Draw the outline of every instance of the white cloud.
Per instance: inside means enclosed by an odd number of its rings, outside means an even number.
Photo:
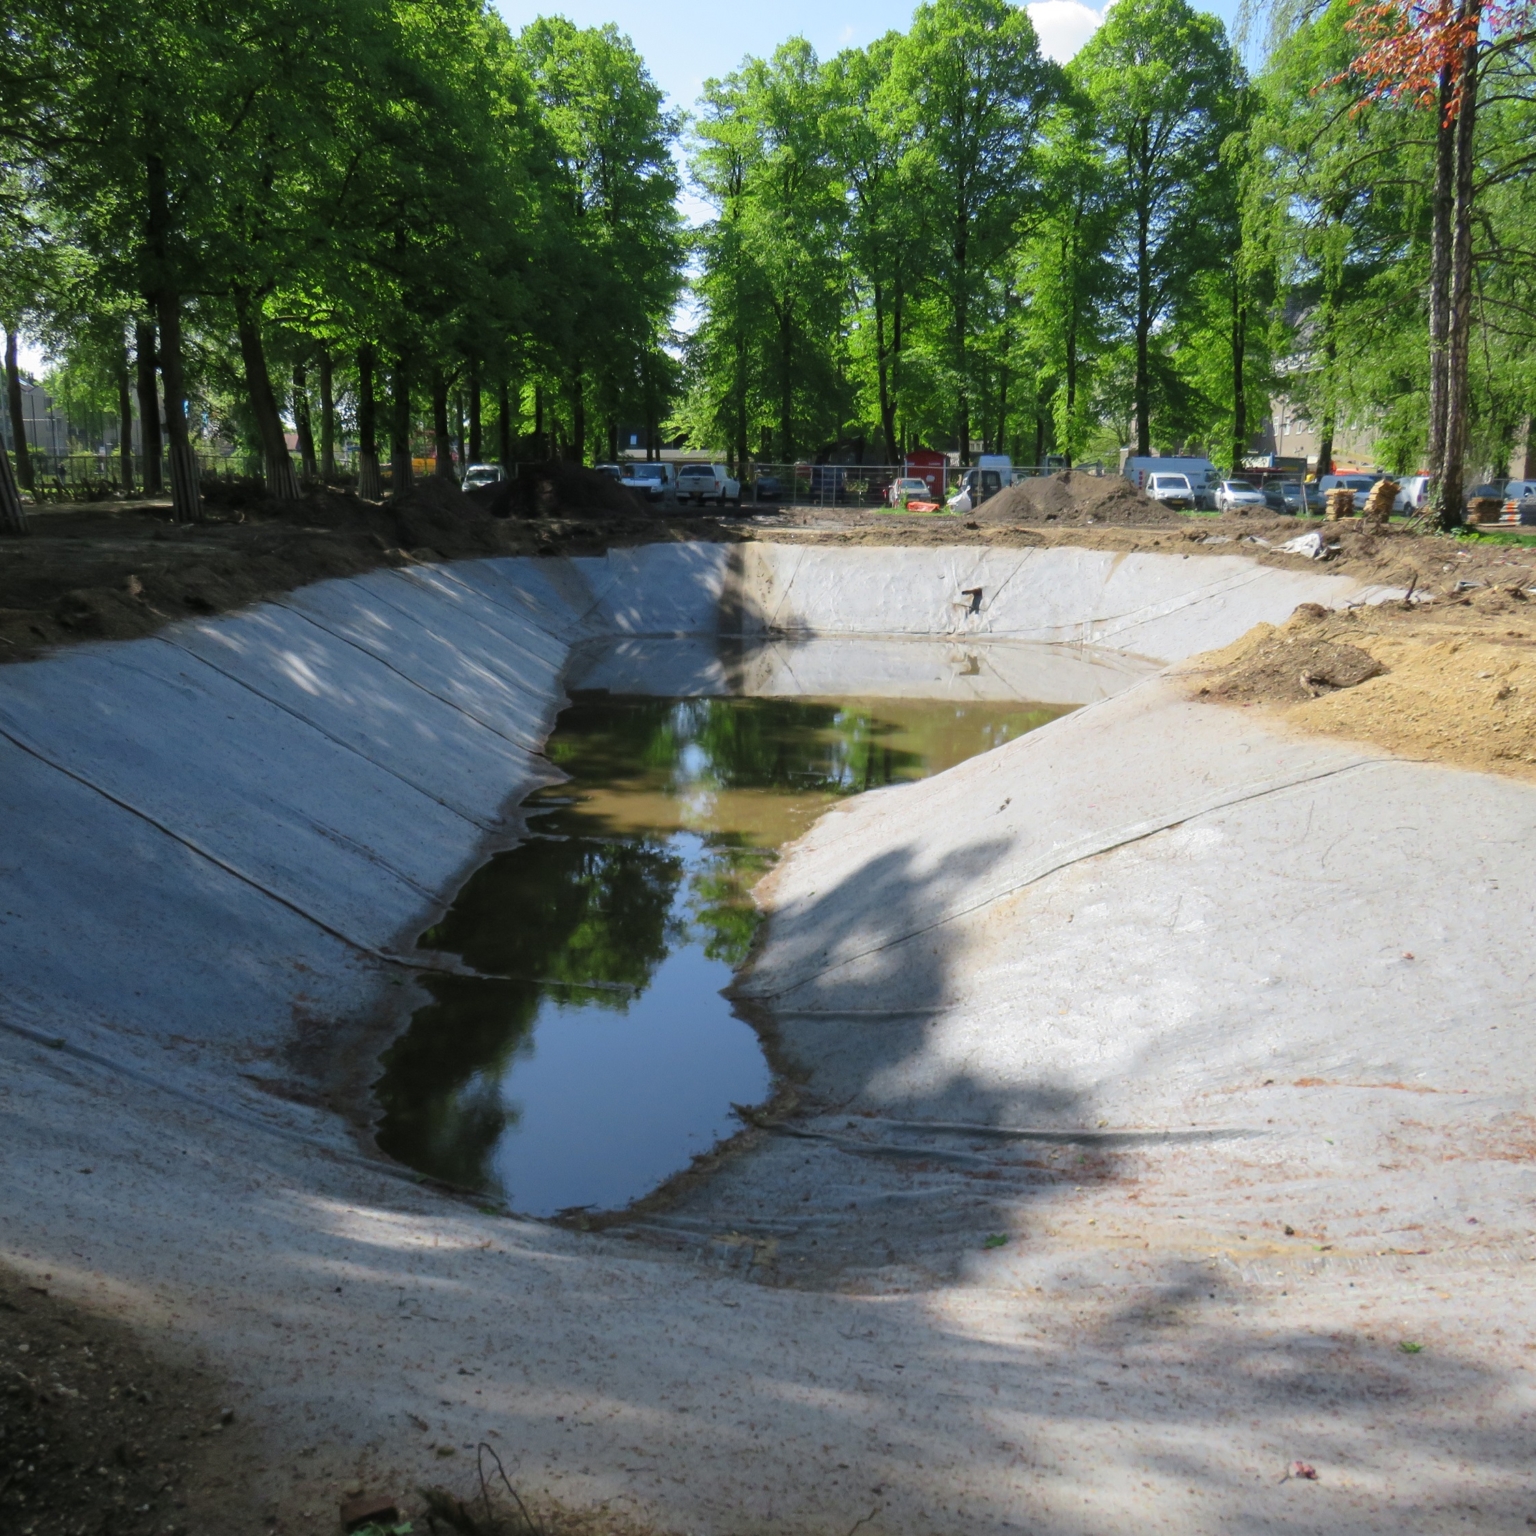
[[[1038,34],[1042,53],[1059,63],[1067,63],[1090,38],[1103,19],[1103,13],[1077,0],[1032,0],[1025,8]]]

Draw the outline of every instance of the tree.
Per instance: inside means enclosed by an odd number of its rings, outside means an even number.
[[[1196,277],[1213,262],[1209,243],[1201,238],[1199,217],[1210,205],[1210,188],[1221,172],[1221,145],[1231,129],[1239,73],[1219,20],[1194,11],[1184,0],[1121,0],[1070,66],[1070,74],[1089,100],[1120,216],[1114,238],[1116,259],[1123,276],[1122,310],[1130,327],[1133,347],[1136,452],[1151,452],[1154,381],[1154,334],[1188,302]]]
[[[1043,59],[1027,13],[1000,0],[934,0],[916,11],[911,30],[893,53],[893,87],[907,103],[912,143],[905,164],[921,204],[921,217],[933,233],[933,282],[945,316],[947,362],[955,435],[963,462],[969,462],[974,390],[970,353],[982,285],[1013,241],[1017,227],[1034,200],[1037,183],[1036,155],[1046,116],[1061,89],[1057,70]]]

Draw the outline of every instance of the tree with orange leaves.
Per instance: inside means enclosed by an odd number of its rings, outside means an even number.
[[[1485,62],[1532,40],[1533,0],[1358,0],[1350,26],[1365,44],[1349,71],[1369,84],[1368,96],[1437,112],[1429,285],[1430,375],[1429,469],[1437,476],[1436,507],[1442,528],[1461,524],[1468,425],[1468,376],[1475,255],[1473,245],[1475,205],[1478,189],[1476,161],[1479,84]]]

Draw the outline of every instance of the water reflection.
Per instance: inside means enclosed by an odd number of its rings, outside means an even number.
[[[545,750],[571,780],[529,797],[531,837],[481,866],[421,945],[458,955],[480,977],[428,977],[432,998],[383,1058],[380,1147],[420,1171],[464,1186],[497,1191],[517,1210],[541,1216],[577,1206],[617,1208],[645,1193],[736,1129],[729,1105],[764,1100],[771,1078],[755,1034],[720,994],[750,947],[757,917],[748,893],[776,852],[841,795],[924,777],[1063,714],[1064,707],[934,702],[719,698],[665,699],[587,695],[563,712]]]

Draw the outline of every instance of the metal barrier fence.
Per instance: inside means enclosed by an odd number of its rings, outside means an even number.
[[[742,505],[794,505],[868,507],[895,507],[910,502],[935,501],[942,506],[959,491],[969,467],[954,464],[934,465],[782,464],[752,463],[741,478]],[[995,471],[1001,485],[1060,472],[1064,465],[1011,466]],[[1101,463],[1074,466],[1075,473],[1102,474],[1106,471]]]
[[[123,461],[118,452],[53,454],[34,448],[29,452],[34,480],[33,498],[43,501],[85,499],[121,494],[125,490]],[[265,471],[261,457],[253,455],[195,453],[200,477],[206,481],[264,479]],[[142,493],[145,482],[146,457],[137,453],[133,456],[131,489]],[[161,483],[169,494],[169,467],[167,457],[161,456]],[[346,476],[355,475],[355,463],[338,459],[338,469]],[[298,456],[294,456],[295,470],[299,469]]]

